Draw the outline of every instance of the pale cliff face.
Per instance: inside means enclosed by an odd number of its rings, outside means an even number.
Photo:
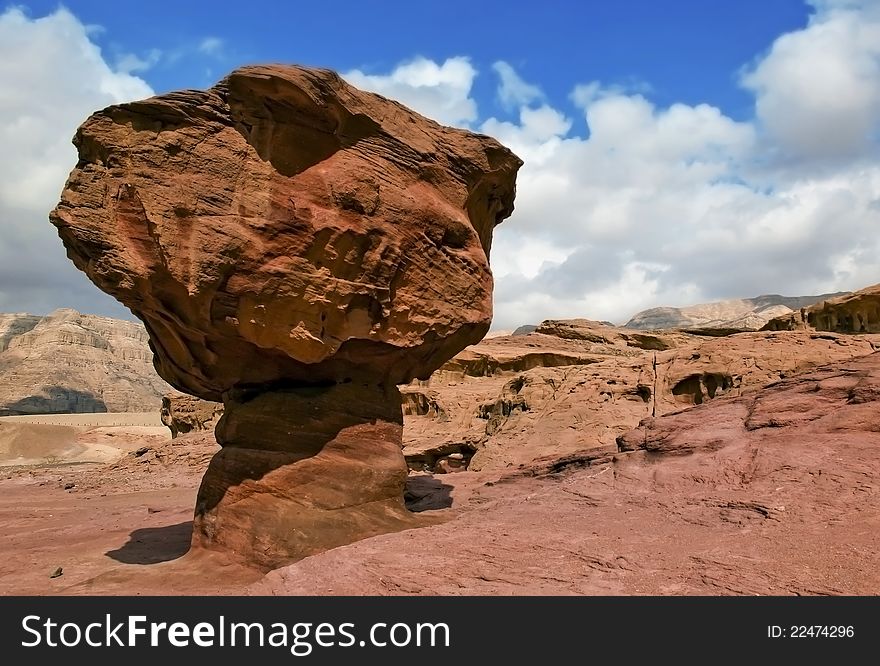
[[[0,414],[152,411],[160,408],[161,396],[170,389],[156,374],[146,332],[142,324],[83,314],[62,308],[44,317],[22,314],[0,314]]]
[[[748,330],[758,330],[773,319],[829,298],[842,295],[842,291],[838,293],[810,296],[788,297],[773,294],[744,299],[735,299],[699,304],[686,307],[656,307],[636,313],[625,325],[626,328],[646,330],[659,330],[675,328],[724,328]]]

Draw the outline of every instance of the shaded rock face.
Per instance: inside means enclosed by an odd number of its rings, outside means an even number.
[[[395,386],[388,388],[350,384],[243,395],[227,402],[227,408],[216,429],[216,438],[223,448],[212,460],[199,491],[194,524],[194,545],[222,548],[228,552],[247,552],[250,562],[269,570],[284,562],[319,552],[364,537],[416,525],[404,504],[403,491],[408,473],[401,447],[403,423],[400,395]]]
[[[0,314],[0,352],[5,351],[8,347],[11,340],[21,335],[30,331],[39,324],[41,317],[21,313],[17,314]]]
[[[331,71],[281,66],[256,66],[237,69],[210,90],[178,92],[98,111],[80,127],[74,140],[80,159],[50,217],[76,266],[145,321],[159,374],[181,392],[224,403],[225,413],[215,432],[224,449],[211,463],[199,495],[193,543],[225,550],[263,567],[407,523],[402,498],[406,467],[401,452],[401,402],[395,384],[429,376],[443,362],[487,333],[491,318],[492,279],[488,261],[493,227],[512,213],[518,158],[491,138],[441,126],[390,100],[352,88]]]
[[[796,330],[811,329],[821,331],[858,334],[880,332],[880,285],[874,285],[853,293],[835,298],[828,299],[797,311],[771,320],[764,326],[764,330]]]

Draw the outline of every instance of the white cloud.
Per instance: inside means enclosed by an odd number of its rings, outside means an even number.
[[[575,87],[570,100],[583,111],[588,131],[581,135],[560,110],[545,106],[537,118],[530,107],[523,107],[518,123],[487,119],[479,129],[500,139],[526,160],[518,179],[516,213],[495,231],[492,262],[496,277],[496,327],[502,329],[551,317],[585,317],[623,322],[638,309],[776,292],[794,295],[855,288],[880,282],[880,157],[878,132],[880,73],[877,69],[879,2],[824,0],[805,29],[779,37],[768,52],[751,66],[743,81],[755,94],[755,122],[736,122],[713,106],[676,104],[658,109],[647,97],[626,87],[590,82]]]
[[[849,159],[867,154],[877,155],[876,139],[880,128],[880,10],[880,2],[821,0],[814,3],[819,9],[805,29],[784,35],[777,39],[767,55],[743,75],[743,84],[756,95],[757,118],[770,139],[777,144],[783,155],[801,160]]]
[[[528,105],[535,101],[544,100],[544,94],[538,86],[527,83],[520,77],[511,65],[503,61],[497,61],[492,66],[501,81],[498,87],[498,97],[504,107],[509,109]]]
[[[572,102],[579,108],[584,109],[595,101],[605,97],[632,94],[646,95],[654,90],[649,84],[640,80],[630,80],[625,84],[617,83],[610,85],[605,85],[601,82],[595,80],[590,82],[576,85],[569,96]]]
[[[206,55],[217,57],[222,54],[225,43],[221,38],[215,37],[206,37],[201,40],[198,46],[198,51]]]
[[[495,65],[499,98],[519,107],[516,120],[480,119],[472,91],[477,71],[466,57],[436,62],[417,57],[386,74],[346,73],[353,84],[396,99],[441,122],[478,129],[495,136],[526,160],[518,179],[516,213],[496,230],[492,261],[496,276],[496,328],[509,328],[551,317],[587,317],[622,322],[638,309],[773,292],[795,295],[861,287],[880,281],[880,158],[878,115],[880,0],[812,0],[817,11],[804,29],[782,36],[743,73],[743,82],[755,95],[755,118],[738,122],[708,104],[655,106],[645,85],[610,85],[592,80],[573,87],[568,108],[551,103],[533,83],[524,81],[508,64]],[[85,27],[65,9],[35,21],[14,8],[0,15],[0,139],[4,148],[0,162],[0,310],[42,310],[59,305],[106,311],[108,301],[71,266],[46,216],[77,156],[69,141],[77,125],[94,110],[111,103],[150,95],[150,87],[130,72],[141,71],[135,60],[108,65]]]
[[[70,141],[78,125],[93,111],[114,103],[151,96],[153,90],[143,81],[120,68],[111,68],[89,36],[95,32],[63,8],[43,18],[32,19],[15,7],[0,14],[0,146],[0,235],[0,311],[42,312],[64,305],[90,311],[125,312],[89,282],[64,256],[64,249],[47,217],[59,196],[68,173],[76,163],[77,155]]]
[[[344,78],[353,85],[399,101],[426,116],[446,125],[465,126],[477,120],[477,104],[469,94],[477,72],[466,57],[449,58],[441,64],[419,57],[398,66],[388,75],[367,74],[357,69],[343,74]]]
[[[641,96],[610,96],[597,99],[584,110],[590,130],[589,138],[564,135],[538,139],[527,123],[516,126],[489,121],[481,129],[497,136],[524,156],[514,216],[497,229],[492,261],[496,274],[496,327],[504,328],[552,317],[585,317],[622,322],[639,309],[663,304],[680,305],[717,298],[751,296],[769,292],[803,294],[858,287],[880,281],[880,257],[876,231],[880,226],[880,167],[850,167],[822,177],[794,179],[781,172],[776,183],[748,179],[761,150],[751,124],[734,122],[712,107],[678,105],[659,110]]]

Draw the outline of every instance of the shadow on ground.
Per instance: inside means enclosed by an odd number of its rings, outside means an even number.
[[[434,476],[412,476],[407,479],[405,498],[407,509],[413,512],[418,512],[450,508],[454,502],[451,493],[453,487],[443,483]]]
[[[134,530],[129,536],[129,541],[116,550],[107,551],[105,555],[121,563],[147,565],[170,561],[181,557],[189,551],[192,533],[192,521],[187,521],[182,523],[155,528],[145,528]]]

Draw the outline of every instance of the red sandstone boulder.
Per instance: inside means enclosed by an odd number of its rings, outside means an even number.
[[[145,322],[159,374],[181,391],[225,404],[215,432],[223,450],[214,457],[198,492],[193,545],[222,550],[259,567],[267,568],[367,536],[414,525],[402,499],[407,468],[403,457],[401,396],[395,385],[424,376],[485,334],[491,321],[493,284],[488,259],[493,228],[512,212],[519,158],[489,137],[439,125],[388,99],[353,88],[331,71],[289,66],[257,66],[238,69],[208,91],[180,91],[99,111],[80,127],[74,139],[80,158],[51,217],[75,265]]]
[[[223,407],[220,403],[201,400],[195,397],[175,392],[163,395],[160,413],[162,423],[168,427],[173,438],[192,432],[205,431],[213,431],[223,412]]]
[[[394,102],[353,88],[331,71],[281,66],[254,66],[236,70],[210,90],[178,92],[108,108],[93,115],[76,132],[79,162],[51,216],[73,262],[99,286],[129,307],[148,327],[159,374],[177,388],[208,400],[220,400],[223,392],[240,385],[333,382],[355,378],[400,383],[428,375],[451,356],[484,336],[491,320],[492,281],[488,260],[493,227],[513,211],[516,172],[522,161],[491,138],[439,125]]]

